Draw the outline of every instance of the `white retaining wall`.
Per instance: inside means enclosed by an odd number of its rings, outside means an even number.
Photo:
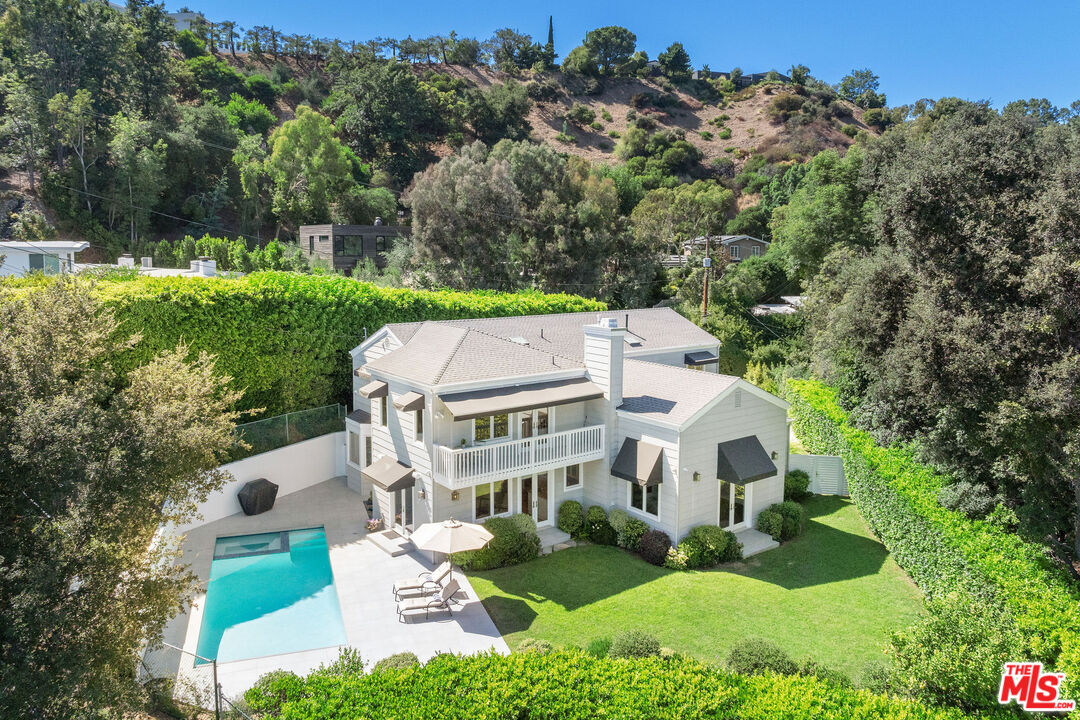
[[[809,490],[815,494],[847,496],[849,494],[842,459],[836,456],[798,454],[792,453],[789,457],[789,470],[802,470],[808,473],[810,477]]]
[[[193,528],[243,511],[236,496],[246,482],[263,477],[278,485],[278,498],[345,474],[345,431],[339,431],[293,444],[221,466],[223,470],[231,473],[234,479],[212,494],[198,509],[200,517],[183,526],[171,529],[174,534],[183,533]]]

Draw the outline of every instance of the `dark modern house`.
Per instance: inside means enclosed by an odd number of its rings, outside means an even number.
[[[300,227],[298,240],[302,251],[310,258],[318,257],[332,262],[334,269],[348,272],[367,258],[371,258],[381,269],[385,264],[385,255],[395,243],[409,238],[409,227],[401,225],[386,225],[377,217],[374,225],[345,225],[339,224],[305,225]]]

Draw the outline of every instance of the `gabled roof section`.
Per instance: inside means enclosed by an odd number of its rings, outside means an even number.
[[[737,377],[637,360],[626,360],[624,364],[623,383],[623,402],[618,409],[644,418],[679,427],[739,381]]]
[[[556,354],[582,362],[584,357],[583,326],[595,324],[598,317],[613,318],[628,329],[627,338],[634,340],[624,348],[625,353],[652,352],[672,349],[697,348],[719,345],[719,341],[708,333],[670,308],[648,308],[629,310],[450,320],[390,324],[385,327],[403,343],[409,343],[422,326],[437,325],[471,329],[483,334],[513,342],[519,346]]]

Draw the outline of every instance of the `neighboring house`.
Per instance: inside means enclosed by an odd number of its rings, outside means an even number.
[[[41,272],[47,275],[73,271],[75,264],[75,254],[88,248],[90,243],[83,241],[42,241],[38,242],[6,241],[0,240],[0,256],[3,260],[0,266],[0,276],[17,275],[24,275],[34,272]]]
[[[385,254],[395,243],[409,236],[408,226],[390,226],[382,224],[381,218],[376,218],[375,225],[341,225],[333,224],[301,226],[298,233],[300,249],[310,258],[319,257],[331,262],[335,270],[349,271],[369,257],[381,268],[385,265]]]
[[[684,255],[689,255],[691,251],[703,249],[708,241],[710,248],[716,250],[722,249],[728,256],[731,261],[736,262],[752,257],[764,255],[771,243],[748,235],[721,235],[717,236],[702,236],[683,242]]]
[[[781,303],[767,303],[755,305],[751,309],[751,313],[756,316],[760,316],[782,314],[794,314],[802,308],[804,300],[804,296],[781,296]]]
[[[754,73],[744,74],[732,82],[738,90],[769,79],[770,72],[775,72],[773,79],[781,82],[788,83],[791,81],[790,77],[774,71],[763,73]]]
[[[741,379],[717,373],[719,341],[668,307],[627,311],[420,322],[386,325],[352,350],[355,411],[347,417],[346,467],[349,486],[372,500],[375,515],[403,534],[422,523],[450,518],[476,522],[524,511],[542,527],[555,524],[563,500],[623,509],[677,540],[698,524],[717,524],[735,530],[751,528],[760,510],[782,500],[788,453],[787,403]]]

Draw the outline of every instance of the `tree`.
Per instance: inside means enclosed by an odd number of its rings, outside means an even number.
[[[35,191],[39,165],[44,161],[46,148],[47,128],[39,99],[29,86],[14,74],[10,73],[0,77],[0,90],[3,94],[5,112],[0,122],[0,137],[6,138],[10,144],[10,149],[3,160],[5,165],[25,168],[31,191]]]
[[[352,160],[350,151],[335,137],[332,122],[307,106],[299,106],[295,119],[285,122],[272,133],[269,142],[271,150],[265,164],[271,187],[273,209],[279,219],[279,233],[282,224],[294,229],[305,223],[329,222],[330,218],[330,206],[335,197],[350,190],[355,184],[352,174]]]
[[[541,57],[541,49],[539,45],[533,42],[532,37],[510,28],[503,28],[496,31],[492,37],[484,43],[484,49],[491,58],[495,67],[501,71],[514,74],[519,70],[530,68]]]
[[[474,66],[480,63],[481,57],[481,46],[479,41],[474,38],[457,38],[456,33],[451,32],[449,45],[444,54],[445,62],[451,64],[470,66]]]
[[[806,65],[800,64],[792,66],[789,71],[789,75],[791,82],[797,85],[804,85],[810,77],[810,70]]]
[[[877,93],[880,78],[869,69],[853,70],[852,73],[842,78],[837,87],[837,93],[843,98],[863,108],[877,108],[886,106],[886,96],[882,93]]]
[[[618,26],[605,26],[588,32],[583,45],[589,48],[597,59],[602,74],[611,75],[614,69],[628,61],[636,49],[636,35],[624,27]]]
[[[352,149],[362,158],[371,161],[388,171],[404,186],[416,171],[427,165],[431,157],[430,149],[445,127],[445,123],[430,95],[422,88],[419,80],[408,66],[400,62],[377,60],[350,68],[339,77],[324,108],[336,118],[335,123]]]
[[[127,218],[129,242],[133,244],[138,241],[140,233],[148,228],[150,214],[160,196],[163,183],[166,152],[166,142],[153,139],[149,122],[118,114],[112,121],[113,137],[109,144],[109,160],[114,172],[114,191],[110,209],[111,215]]]
[[[675,42],[664,51],[659,54],[657,59],[664,75],[674,80],[682,80],[689,79],[691,72],[691,62],[688,54],[680,42]]]
[[[1012,115],[1031,118],[1039,125],[1045,126],[1066,121],[1071,117],[1072,113],[1068,108],[1060,108],[1055,106],[1046,98],[1037,99],[1033,98],[1028,100],[1018,100],[1008,103],[1002,110],[1002,115]]]
[[[734,208],[734,195],[732,191],[713,181],[698,180],[690,184],[679,185],[674,188],[661,188],[650,191],[634,209],[630,219],[637,240],[652,242],[659,253],[682,254],[682,242],[701,236],[719,234],[723,229],[725,217]]]
[[[76,157],[79,163],[80,174],[87,210],[92,213],[91,196],[87,172],[89,167],[95,164],[98,158],[95,149],[93,106],[89,91],[80,88],[72,98],[58,92],[49,102],[49,111],[54,119],[56,129],[65,145]]]
[[[267,191],[268,179],[266,168],[266,151],[260,135],[242,135],[233,153],[232,160],[240,180],[243,202],[240,209],[242,225],[245,231],[253,224],[257,234],[261,225],[262,213],[264,206],[263,199]]]
[[[527,138],[531,129],[527,117],[532,104],[523,85],[511,79],[504,84],[493,84],[486,91],[473,90],[469,97],[468,119],[477,138],[483,142],[493,144],[504,138],[515,140]]]
[[[132,62],[128,77],[134,88],[134,108],[144,117],[156,117],[160,115],[172,85],[171,67],[168,45],[175,37],[175,30],[163,4],[157,4],[150,0],[128,0],[126,12],[130,19],[133,47],[130,57]]]
[[[557,57],[554,46],[553,21],[553,17],[549,15],[549,24],[546,43],[545,43],[541,57],[542,66],[544,71],[551,71],[555,66],[555,61]]]
[[[584,45],[581,45],[573,49],[564,59],[562,66],[563,71],[570,74],[592,77],[599,76],[599,68],[597,58],[591,49]]]
[[[168,621],[195,590],[194,578],[180,565],[177,545],[154,538],[162,523],[183,523],[193,517],[198,501],[224,484],[228,474],[220,469],[235,445],[233,404],[239,399],[205,353],[191,358],[183,345],[121,375],[118,362],[133,343],[80,280],[62,279],[0,305],[0,507],[5,529],[0,542],[5,571],[0,574],[0,621],[5,638],[0,647],[0,714],[6,717],[73,718],[104,710],[138,709],[135,673],[145,641],[156,642]]]

